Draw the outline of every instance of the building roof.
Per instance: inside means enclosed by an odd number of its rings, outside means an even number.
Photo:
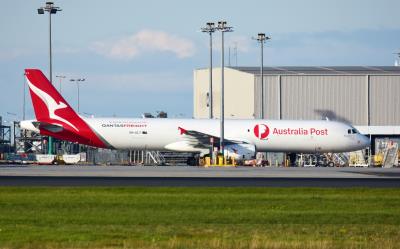
[[[400,66],[325,66],[314,66],[302,67],[294,66],[282,67],[279,66],[275,67],[264,67],[264,75],[275,75],[279,74],[284,75],[291,75],[312,74],[319,75],[324,74],[328,75],[333,74],[339,74],[347,75],[352,74],[356,75],[365,74],[391,74],[400,75]],[[260,67],[230,67],[230,68],[252,74],[259,75],[260,73]]]

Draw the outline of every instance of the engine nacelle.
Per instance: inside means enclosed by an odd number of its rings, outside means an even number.
[[[255,158],[256,150],[255,146],[251,144],[229,144],[231,145],[226,145],[224,149],[224,154],[228,157],[233,157],[234,159],[239,161],[244,160],[248,160],[253,159]]]

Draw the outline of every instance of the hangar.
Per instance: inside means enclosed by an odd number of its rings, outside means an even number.
[[[324,119],[339,120],[353,124],[364,134],[371,136],[372,140],[388,137],[399,141],[400,137],[400,67],[394,66],[337,66],[333,67],[264,67],[264,109],[264,119],[273,119],[297,120],[305,119]],[[225,72],[225,117],[234,119],[239,118],[252,118],[257,119],[262,117],[261,109],[261,76],[259,67],[226,67]],[[209,112],[208,108],[209,70],[207,68],[194,70],[194,118],[208,118]],[[221,68],[213,68],[213,118],[220,118],[220,94]]]

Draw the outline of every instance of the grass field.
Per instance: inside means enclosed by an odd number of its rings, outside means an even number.
[[[22,188],[1,187],[0,192],[0,248],[241,248],[400,248],[400,189],[338,189],[298,188],[110,188],[55,188]]]

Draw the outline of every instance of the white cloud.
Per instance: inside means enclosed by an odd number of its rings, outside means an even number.
[[[97,53],[113,59],[132,59],[146,52],[170,52],[174,54],[179,58],[185,58],[193,56],[195,51],[195,47],[193,42],[187,39],[161,31],[147,30],[143,30],[138,33],[111,41],[99,41],[94,43],[91,48],[93,50]]]

